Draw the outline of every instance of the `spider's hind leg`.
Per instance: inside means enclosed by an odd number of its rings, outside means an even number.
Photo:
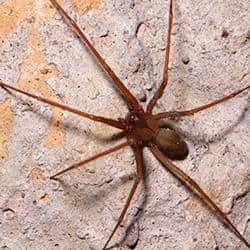
[[[113,230],[105,244],[103,248],[103,250],[105,250],[113,236],[122,222],[125,216],[132,199],[139,184],[142,177],[143,171],[143,164],[142,151],[142,147],[136,143],[135,148],[136,164],[137,168],[137,172],[135,180],[128,197],[126,202],[121,213],[117,222]]]

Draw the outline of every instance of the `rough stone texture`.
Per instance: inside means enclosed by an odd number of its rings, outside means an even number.
[[[129,148],[96,161],[81,169],[73,171],[61,177],[61,182],[51,181],[47,177],[69,165],[103,150],[115,144],[104,140],[116,130],[39,103],[19,95],[11,96],[0,89],[0,249],[100,249],[109,235],[126,200],[135,172],[134,156]],[[0,79],[10,84],[64,103],[85,111],[114,118],[126,116],[126,106],[87,49],[47,1],[40,0],[0,1]],[[249,84],[249,0],[229,0],[175,0],[174,5],[174,18],[170,70],[170,83],[155,111],[191,108],[215,99]],[[161,81],[166,40],[168,1],[108,0],[64,0],[63,5],[76,20],[113,69],[140,100],[148,101]],[[217,107],[181,121],[179,126],[190,147],[190,153],[187,160],[176,163],[198,182],[228,215],[246,238],[250,241],[250,166],[249,156],[250,148],[250,135],[249,94],[245,93],[235,99]],[[247,249],[218,219],[215,215],[178,181],[165,171],[149,152],[145,150],[146,179],[138,190],[125,221],[113,239],[111,245],[121,242],[120,246],[112,249]]]

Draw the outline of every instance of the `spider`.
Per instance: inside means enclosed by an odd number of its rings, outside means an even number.
[[[87,113],[53,101],[43,97],[35,95],[9,85],[0,80],[0,86],[7,91],[12,90],[42,102],[91,120],[97,122],[103,123],[109,126],[117,128],[121,130],[121,135],[127,138],[126,142],[117,145],[109,149],[99,153],[89,158],[79,162],[51,176],[50,179],[56,179],[61,175],[73,169],[78,168],[90,162],[119,150],[128,146],[132,147],[135,154],[136,164],[136,176],[130,192],[116,224],[102,249],[106,249],[112,238],[121,224],[125,216],[134,195],[143,175],[143,157],[142,152],[144,147],[148,147],[152,153],[165,168],[186,185],[194,190],[202,199],[231,230],[249,249],[250,244],[237,229],[226,214],[225,214],[199,185],[199,184],[173,163],[172,160],[176,160],[185,159],[188,154],[188,148],[186,143],[171,126],[162,126],[161,120],[165,119],[178,121],[182,117],[190,116],[219,104],[235,97],[244,91],[249,89],[250,85],[214,101],[190,110],[164,112],[153,115],[153,110],[157,102],[161,97],[168,84],[168,74],[170,57],[171,37],[173,18],[173,1],[170,0],[169,11],[166,53],[165,58],[165,62],[162,82],[154,95],[148,104],[145,110],[134,96],[105,61],[76,23],[67,13],[56,0],[50,0],[54,7],[69,21],[71,25],[82,40],[88,47],[109,77],[111,78],[125,100],[128,107],[128,113],[126,117],[117,120],[91,114]]]

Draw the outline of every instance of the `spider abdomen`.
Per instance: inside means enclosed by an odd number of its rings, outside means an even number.
[[[159,128],[154,139],[155,142],[162,152],[169,158],[173,160],[182,160],[186,158],[189,152],[188,147],[186,143],[177,133],[172,130],[164,128]]]

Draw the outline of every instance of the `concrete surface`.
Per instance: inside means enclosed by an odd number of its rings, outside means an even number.
[[[133,153],[130,149],[123,150],[96,161],[79,170],[75,170],[61,177],[61,182],[51,181],[48,177],[69,165],[103,150],[115,144],[104,140],[117,131],[116,130],[50,107],[19,95],[11,96],[0,89],[0,249],[100,249],[109,235],[124,204],[135,173],[135,163]],[[26,90],[92,113],[114,118],[125,117],[126,106],[113,87],[112,83],[102,72],[94,59],[47,0],[1,0],[0,5],[0,80]],[[178,109],[188,109],[215,99],[249,84],[249,1],[199,0],[175,0],[170,70],[170,84],[154,112]],[[250,241],[250,159],[250,136],[249,93],[244,93],[239,97],[215,108],[185,119],[179,123],[180,131],[187,140],[190,150],[188,158],[184,161],[176,163],[199,183],[227,214],[246,238]],[[151,98],[161,80],[166,42],[168,0],[149,1],[124,0],[64,0],[63,5],[76,20],[113,69],[144,104]],[[112,249],[247,249],[217,218],[214,214],[180,183],[162,168],[149,152],[145,150],[146,179],[138,190],[125,221],[114,237],[111,244],[122,243]]]

